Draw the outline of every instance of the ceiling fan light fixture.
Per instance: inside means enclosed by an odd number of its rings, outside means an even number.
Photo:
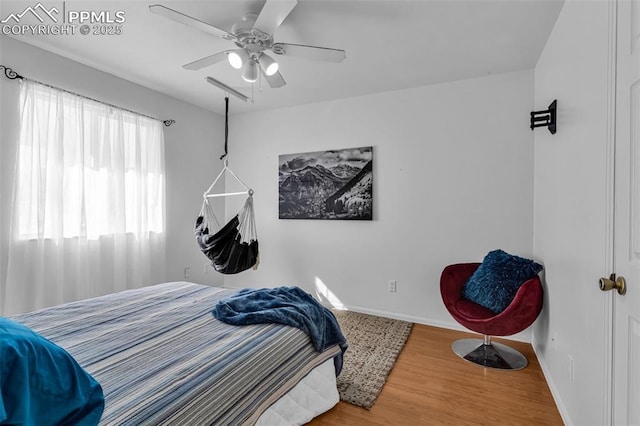
[[[257,64],[253,60],[249,60],[243,65],[241,73],[242,78],[247,82],[252,83],[256,82],[258,75],[257,68]]]
[[[266,54],[262,54],[259,59],[259,63],[263,71],[267,76],[271,76],[278,72],[279,64],[272,58]]]
[[[233,68],[237,69],[241,69],[245,63],[247,63],[249,59],[249,55],[247,53],[244,49],[238,49],[227,52],[227,58],[229,63]]]

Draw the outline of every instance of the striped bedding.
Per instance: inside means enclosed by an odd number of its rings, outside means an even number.
[[[307,335],[295,328],[273,324],[236,327],[217,321],[210,312],[217,301],[235,291],[181,282],[162,284],[67,304],[13,317],[64,348],[102,385],[105,396],[105,408],[100,424],[177,424],[182,425],[217,424],[253,424],[265,409],[288,391],[311,370],[340,352],[337,346],[319,354],[315,351]]]

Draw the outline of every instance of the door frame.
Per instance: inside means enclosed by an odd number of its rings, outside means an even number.
[[[615,269],[615,186],[616,134],[617,70],[618,0],[608,0],[609,4],[608,11],[609,30],[608,37],[607,81],[606,151],[605,165],[606,169],[606,200],[605,207],[606,211],[605,250],[605,270],[601,276],[608,277]],[[605,364],[604,371],[604,382],[605,386],[603,399],[604,425],[612,425],[614,417],[613,407],[614,367],[615,296],[613,291],[603,292],[603,301],[604,343],[603,347]],[[596,286],[598,277],[594,277],[593,285]]]

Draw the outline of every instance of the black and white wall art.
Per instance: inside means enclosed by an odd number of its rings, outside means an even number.
[[[372,220],[373,147],[361,147],[345,149],[283,155],[279,155],[279,219],[329,219]]]

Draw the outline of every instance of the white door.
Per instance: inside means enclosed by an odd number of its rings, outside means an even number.
[[[617,15],[617,81],[616,122],[615,187],[615,232],[614,251],[615,271],[618,277],[625,277],[627,285],[626,295],[614,295],[614,308],[613,397],[613,425],[640,425],[640,0],[619,0]]]

